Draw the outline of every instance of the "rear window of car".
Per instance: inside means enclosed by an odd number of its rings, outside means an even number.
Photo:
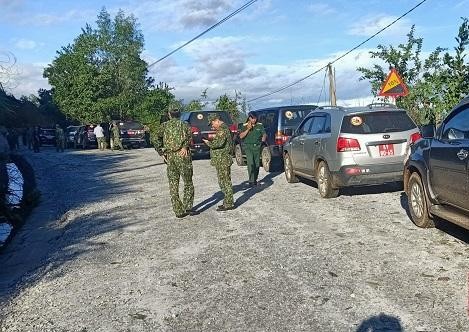
[[[358,134],[371,134],[407,131],[416,128],[416,126],[405,111],[382,111],[378,112],[372,112],[345,116],[342,123],[341,132],[343,133]]]
[[[121,124],[120,122],[119,125],[120,129],[125,130],[138,130],[143,129],[143,125],[137,122],[124,122]]]
[[[281,112],[281,124],[282,126],[291,127],[297,127],[302,121],[311,111],[315,109],[316,108],[308,108],[306,109],[282,109]]]
[[[203,131],[206,130],[211,130],[211,128],[208,123],[208,118],[211,114],[215,114],[219,115],[221,120],[226,124],[230,126],[233,122],[227,112],[191,112],[188,121],[191,126],[196,127]]]

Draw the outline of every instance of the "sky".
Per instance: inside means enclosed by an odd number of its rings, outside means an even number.
[[[158,82],[165,82],[174,88],[173,93],[185,102],[200,98],[201,92],[207,89],[208,100],[212,101],[224,93],[234,97],[235,90],[249,100],[263,95],[297,80],[315,71],[357,45],[420,2],[416,0],[337,0],[323,1],[301,0],[259,0],[248,8],[165,60],[150,68],[149,74]],[[145,47],[142,58],[150,64],[200,33],[247,2],[247,0],[84,0],[79,1],[65,0],[0,0],[0,66],[9,70],[0,71],[0,81],[8,92],[16,96],[36,94],[39,88],[50,89],[49,83],[42,76],[43,71],[57,56],[57,51],[73,42],[87,23],[96,28],[97,15],[103,7],[113,16],[121,9],[136,18],[145,39]],[[335,64],[338,105],[355,106],[366,104],[373,100],[369,83],[361,80],[357,67],[372,67],[378,60],[370,58],[369,52],[376,49],[377,45],[397,45],[404,42],[411,26],[415,24],[416,36],[423,38],[423,54],[428,54],[439,46],[452,50],[461,20],[460,16],[469,16],[469,0],[427,0],[424,4],[387,30]],[[324,89],[325,75],[322,71],[304,81],[279,93],[252,102],[249,106],[253,109],[261,107],[298,104],[322,104],[329,101],[328,90]]]

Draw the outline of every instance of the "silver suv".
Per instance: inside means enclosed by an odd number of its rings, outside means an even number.
[[[389,182],[403,181],[403,165],[411,144],[421,138],[419,129],[407,114],[405,110],[397,108],[393,104],[380,103],[369,105],[365,107],[320,107],[313,111],[303,120],[284,147],[284,159],[286,180],[291,183],[299,181],[297,176],[311,179],[317,182],[320,195],[324,198],[330,198],[337,197],[340,187],[383,184]]]

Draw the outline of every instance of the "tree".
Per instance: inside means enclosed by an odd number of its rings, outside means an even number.
[[[465,53],[469,40],[469,26],[467,18],[462,18],[463,22],[460,27],[456,38],[457,45],[454,49],[454,54],[445,53],[446,49],[439,47],[424,60],[420,59],[423,40],[414,36],[415,27],[411,27],[406,44],[401,44],[396,48],[392,46],[386,47],[379,44],[378,51],[370,52],[372,58],[379,58],[391,67],[396,68],[409,88],[409,96],[401,97],[396,101],[398,106],[407,109],[410,114],[418,123],[439,122],[445,114],[449,110],[465,95],[469,93],[469,67],[465,60]],[[375,63],[371,69],[361,67],[357,69],[363,74],[360,79],[370,80],[373,95],[376,95],[385,79],[387,70]]]
[[[140,58],[144,45],[144,39],[133,16],[126,16],[120,10],[113,21],[104,8],[98,16],[96,30],[87,24],[80,35],[76,38],[72,44],[62,48],[55,59],[44,71],[44,77],[48,78],[50,85],[54,88],[53,98],[62,111],[69,117],[84,123],[94,123],[115,118],[123,119],[131,116],[145,98],[153,80],[147,77],[147,64]]]
[[[227,94],[224,94],[217,99],[215,103],[215,108],[216,110],[225,111],[229,113],[234,121],[237,122],[239,119],[240,113],[238,109],[238,103],[236,97],[234,99],[230,98]]]

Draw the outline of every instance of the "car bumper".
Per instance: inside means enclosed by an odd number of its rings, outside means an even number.
[[[206,144],[202,143],[198,144],[194,144],[190,146],[190,150],[192,154],[197,155],[206,155],[210,154],[210,150],[208,146]]]
[[[340,171],[332,174],[334,186],[338,188],[339,187],[373,185],[378,185],[386,183],[403,181],[403,164],[393,164],[391,165],[350,165],[341,167]]]

